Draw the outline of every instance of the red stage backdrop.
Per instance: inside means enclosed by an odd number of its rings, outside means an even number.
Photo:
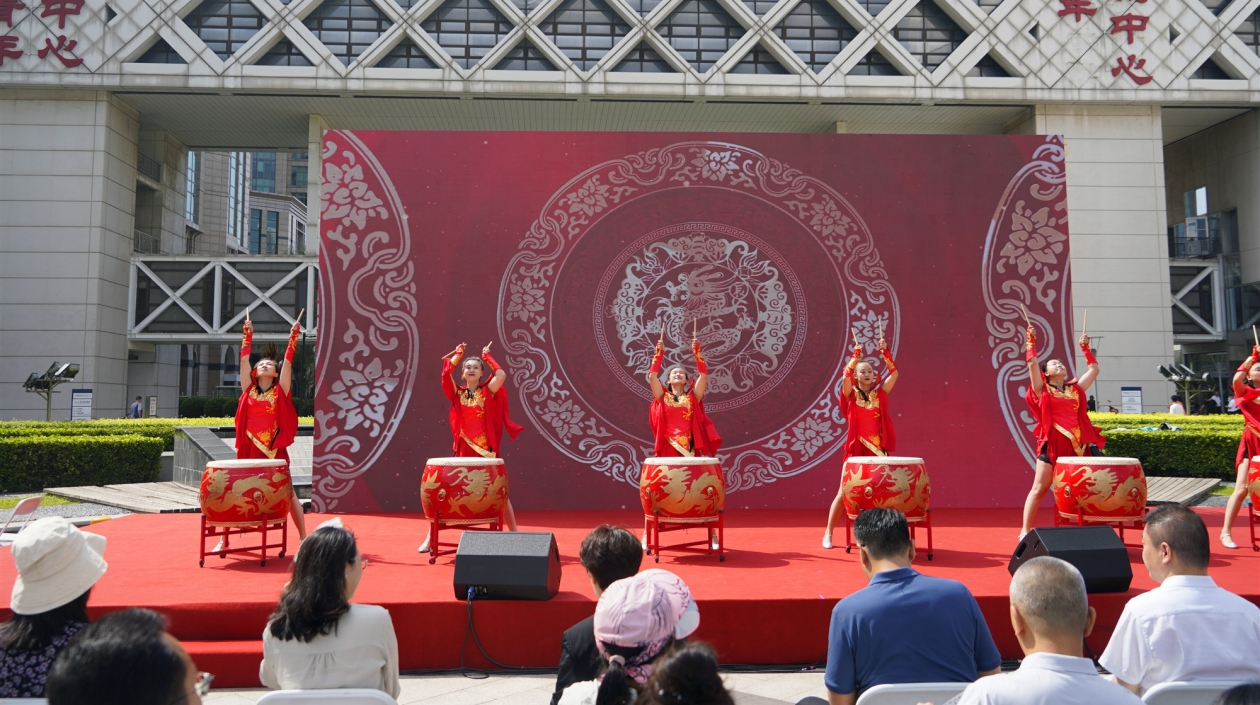
[[[1042,351],[1074,361],[1062,141],[1046,136],[970,136],[329,131],[323,143],[322,234],[314,494],[317,511],[421,511],[418,489],[426,458],[451,455],[447,402],[439,387],[441,356],[463,341],[475,352],[489,341],[507,370],[512,417],[527,429],[503,449],[517,509],[588,509],[636,507],[638,468],[651,449],[646,374],[652,346],[664,328],[668,359],[695,369],[688,347],[694,320],[712,372],[705,403],[724,440],[720,453],[731,507],[823,508],[837,492],[846,430],[835,396],[854,333],[882,373],[875,346],[881,324],[902,374],[890,398],[899,454],[925,458],[935,506],[1019,506],[1031,481],[1031,419],[1024,404],[1023,303],[1039,330]]]

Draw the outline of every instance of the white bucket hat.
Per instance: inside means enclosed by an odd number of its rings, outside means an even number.
[[[11,609],[15,614],[30,615],[43,613],[70,603],[92,587],[106,571],[107,565],[103,558],[106,539],[101,535],[82,532],[63,517],[47,517],[33,522],[17,535],[12,543],[12,553],[18,573],[11,595]]]

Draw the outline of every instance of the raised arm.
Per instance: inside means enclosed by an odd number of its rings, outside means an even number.
[[[506,371],[498,364],[490,354],[490,343],[482,349],[482,358],[492,371],[493,375],[491,379],[486,386],[490,394],[495,394],[503,385],[506,379],[507,375]]]
[[[664,349],[663,339],[656,344],[653,360],[648,373],[648,379],[653,395],[653,400],[660,400],[663,396],[664,392],[664,388],[659,379],[662,368]]]
[[[465,350],[465,344],[461,343],[449,357],[443,358],[443,369],[441,381],[443,390],[448,399],[453,402],[457,400],[457,394],[452,375],[462,358]]]
[[[692,346],[693,354],[696,360],[698,376],[697,381],[693,389],[693,393],[698,400],[702,400],[706,389],[707,389],[708,371],[707,364],[702,354],[698,339],[693,336]]]
[[[879,341],[879,350],[889,372],[887,377],[882,386],[883,390],[886,394],[891,392],[899,377],[899,372],[891,356],[891,352],[887,347],[885,340],[882,337]]]
[[[1098,362],[1089,344],[1089,337],[1083,334],[1078,342],[1080,346],[1087,363],[1088,367],[1087,371],[1079,377],[1077,384],[1083,392],[1088,390],[1090,386],[1095,382],[1099,374],[1100,370]]]
[[[841,396],[846,398],[852,395],[854,384],[853,377],[854,371],[861,357],[862,349],[860,345],[855,344],[850,359],[846,365],[842,376],[841,387]]]
[[[1251,368],[1260,357],[1260,347],[1253,347],[1251,355],[1247,358],[1237,370],[1233,378],[1232,385],[1235,399],[1240,409],[1246,387],[1244,381],[1249,373]]]
[[[293,364],[297,341],[301,328],[300,320],[295,320],[292,326],[289,339],[284,356],[284,364],[281,370],[279,380],[279,385],[287,395],[291,395],[291,387]]]
[[[246,320],[243,326],[243,335],[242,339],[240,360],[238,369],[240,385],[243,393],[248,391],[249,387],[252,382],[251,367],[250,362],[253,333],[253,328],[252,323],[248,318],[248,313]]]
[[[1043,389],[1043,381],[1036,349],[1036,337],[1035,330],[1030,326],[1026,332],[1026,359],[1028,366],[1031,387],[1035,395],[1039,397],[1042,393]]]

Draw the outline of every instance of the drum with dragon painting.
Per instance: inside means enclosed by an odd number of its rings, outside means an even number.
[[[508,498],[509,486],[504,461],[499,458],[445,457],[428,459],[422,476],[421,497],[424,514],[427,519],[444,523],[468,523],[475,520],[482,522],[498,519],[502,516]]]
[[[1260,512],[1260,456],[1252,457],[1249,464],[1248,483],[1248,492],[1251,502],[1251,506]]]
[[[1061,518],[1075,520],[1079,518],[1095,522],[1122,522],[1143,519],[1147,496],[1147,482],[1139,460],[1132,458],[1083,456],[1060,456],[1055,464],[1053,486],[1056,510]]]
[[[200,487],[200,505],[208,526],[243,526],[282,520],[289,514],[293,493],[290,475],[286,461],[265,459],[241,459],[234,460],[210,461],[205,467]]]
[[[855,456],[846,459],[842,476],[843,503],[848,517],[854,518],[863,511],[876,508],[889,508],[901,511],[910,521],[924,518],[930,505],[930,482],[922,458],[887,456]]]
[[[640,478],[640,496],[645,515],[658,514],[661,518],[676,519],[701,519],[717,517],[724,507],[726,493],[721,466],[716,457],[670,457],[666,458],[647,458],[644,462]]]

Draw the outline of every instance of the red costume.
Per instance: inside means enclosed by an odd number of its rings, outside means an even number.
[[[895,451],[895,436],[889,411],[888,396],[878,379],[870,391],[863,393],[852,376],[860,359],[860,351],[856,350],[844,373],[851,386],[848,396],[842,393],[839,398],[841,410],[849,429],[844,448],[844,457],[885,456]],[[896,367],[887,351],[881,351],[891,374]]]
[[[1238,381],[1233,386],[1236,404],[1244,418],[1244,427],[1236,458],[1235,468],[1245,460],[1260,455],[1260,391],[1242,381]],[[1249,374],[1250,366],[1245,363],[1237,370],[1245,375]]]
[[[1062,390],[1054,388],[1042,373],[1042,395],[1037,395],[1030,383],[1025,399],[1037,423],[1034,429],[1037,445],[1038,457],[1053,465],[1060,456],[1084,456],[1090,453],[1090,445],[1102,449],[1106,441],[1100,434],[1101,429],[1093,426],[1087,415],[1086,396],[1074,379],[1066,382]],[[1028,360],[1036,359],[1035,340],[1032,336],[1028,340]],[[1092,351],[1083,345],[1087,361],[1091,364],[1096,364]]]
[[[251,368],[250,374],[252,383],[240,398],[235,418],[236,437],[235,442],[238,459],[280,459],[289,462],[287,448],[295,439],[298,423],[298,416],[289,394],[282,389],[277,378],[265,392],[258,385],[256,372]],[[295,330],[291,335],[285,356],[286,364],[291,364],[298,334]],[[252,334],[246,334],[242,341],[242,358],[248,358],[252,342]]]
[[[723,441],[705,411],[702,400],[695,396],[692,382],[684,394],[675,396],[670,389],[666,388],[660,399],[653,400],[650,407],[649,419],[654,438],[653,457],[690,457],[697,456],[714,457]],[[696,341],[693,346],[699,374],[708,374],[707,366],[700,352],[699,345]],[[663,349],[658,347],[649,374],[660,376]]]
[[[508,414],[508,400],[505,386],[491,394],[484,384],[471,393],[466,386],[456,386],[451,378],[456,366],[449,357],[443,359],[442,389],[451,402],[450,421],[453,438],[453,457],[497,457],[504,429],[513,440],[524,427],[511,421]],[[500,367],[489,354],[483,354],[482,358],[495,373]]]

